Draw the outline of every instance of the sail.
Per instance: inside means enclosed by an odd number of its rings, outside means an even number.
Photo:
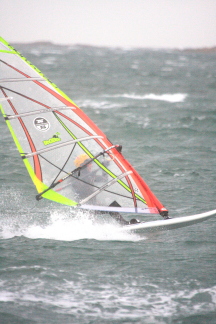
[[[37,190],[36,199],[46,198],[62,204],[86,209],[112,212],[155,213],[166,214],[167,210],[152,192],[138,173],[123,156],[120,145],[111,143],[106,136],[85,113],[38,69],[4,40],[0,37],[0,103],[1,111],[22,159]]]

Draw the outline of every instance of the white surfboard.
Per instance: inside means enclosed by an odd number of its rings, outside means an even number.
[[[127,225],[123,227],[122,226],[122,230],[127,231],[132,231],[138,233],[155,231],[159,231],[175,229],[188,226],[202,222],[216,215],[216,209],[214,210],[203,213],[194,215],[175,218],[171,219],[154,221],[144,222],[142,222],[137,224]]]

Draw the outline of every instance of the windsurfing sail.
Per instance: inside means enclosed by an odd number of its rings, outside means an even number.
[[[37,68],[4,40],[0,37],[0,103],[1,111],[22,159],[37,190],[36,200],[46,198],[67,205],[92,210],[108,212],[121,212],[167,214],[167,210],[152,192],[139,174],[122,155],[121,146],[110,142],[106,136],[82,110]]]

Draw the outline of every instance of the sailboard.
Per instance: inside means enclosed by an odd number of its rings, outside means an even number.
[[[144,222],[142,222],[135,224],[127,225],[121,228],[121,231],[125,231],[134,232],[138,234],[140,234],[148,232],[156,232],[168,230],[178,229],[184,227],[190,226],[204,221],[215,216],[216,214],[216,210],[212,210],[204,213],[187,216],[169,219]]]
[[[35,196],[38,201],[44,198],[76,208],[102,213],[160,214],[165,217],[168,213],[167,209],[152,192],[144,180],[128,161],[123,157],[121,144],[111,142],[107,137],[83,111],[63,92],[38,69],[4,39],[0,37],[0,108],[4,119],[10,131],[19,153],[34,184],[37,192]]]

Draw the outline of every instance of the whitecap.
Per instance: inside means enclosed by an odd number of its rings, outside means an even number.
[[[164,101],[175,103],[176,102],[182,102],[186,99],[187,95],[188,94],[179,93],[175,93],[177,94],[161,94],[163,95],[150,94],[145,96],[145,99],[155,100],[159,100]]]
[[[169,102],[173,103],[180,102],[184,102],[184,101],[188,95],[184,93],[180,93],[170,94],[169,93],[165,94],[156,94],[152,93],[144,95],[129,94],[125,93],[126,94],[119,94],[111,96],[108,97],[113,97],[120,98],[118,97],[131,99],[138,100],[157,100]],[[106,96],[108,96],[107,94]]]

